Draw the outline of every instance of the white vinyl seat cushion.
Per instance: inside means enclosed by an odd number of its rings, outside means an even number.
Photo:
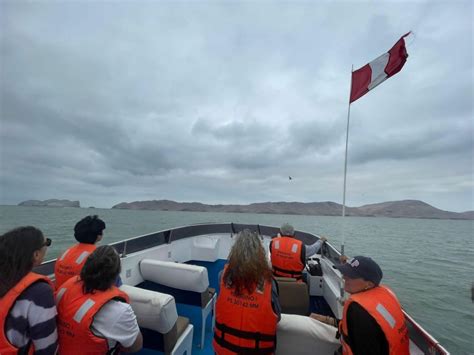
[[[323,323],[306,316],[289,314],[282,314],[280,322],[277,325],[277,337],[278,341],[276,355],[302,355],[307,354],[310,348],[312,354],[332,354],[340,347],[340,342],[336,337],[336,328]]]
[[[151,281],[166,286],[178,289],[183,290],[201,293],[207,291],[209,284],[208,273],[206,268],[201,266],[156,260],[148,259],[143,259],[140,263],[140,271],[144,280]]]
[[[178,317],[175,300],[173,296],[166,294],[139,288],[127,285],[123,285],[119,288],[124,292],[127,293],[130,299],[131,306],[136,315],[138,324],[141,327],[153,330],[163,334],[168,333],[173,327],[177,321]]]

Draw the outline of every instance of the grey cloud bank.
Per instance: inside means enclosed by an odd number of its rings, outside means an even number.
[[[410,56],[403,70],[352,105],[349,145],[347,205],[354,206],[385,201],[411,199],[422,200],[438,208],[458,212],[474,210],[473,183],[473,5],[470,1],[346,3],[233,2],[229,4],[214,2],[43,2],[1,1],[0,6],[0,204],[13,204],[30,199],[64,198],[79,201],[85,206],[109,207],[121,201],[164,199],[209,203],[242,204],[265,201],[341,201],[346,118],[351,64],[357,69],[390,48],[401,35],[412,29],[416,35],[406,41]]]

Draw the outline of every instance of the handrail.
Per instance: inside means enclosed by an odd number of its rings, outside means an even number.
[[[403,310],[406,319],[406,323],[409,331],[410,336],[410,340],[414,342],[416,346],[426,354],[435,355],[450,355],[450,353],[432,336],[418,323],[410,316]]]

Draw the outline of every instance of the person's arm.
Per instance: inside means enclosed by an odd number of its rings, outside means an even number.
[[[58,341],[56,319],[57,312],[52,288],[47,282],[37,282],[27,289],[20,299],[31,300],[32,303],[28,310],[29,337],[34,345],[35,350],[34,355],[51,355],[56,354],[58,347]]]
[[[336,318],[329,316],[316,313],[311,313],[309,317],[319,321],[326,324],[333,326],[337,328],[338,324],[338,320]]]
[[[308,258],[317,253],[319,250],[322,244],[321,240],[318,240],[318,241],[311,245],[307,245],[306,248],[306,254],[305,252],[306,258]]]
[[[272,308],[274,312],[278,317],[278,321],[282,320],[281,319],[281,307],[279,302],[278,287],[275,280],[273,278],[272,280],[272,288],[271,293],[272,291],[272,298],[271,296],[272,302]]]
[[[127,352],[137,352],[142,348],[143,340],[137,321],[136,316],[131,307],[128,303],[112,300],[105,304],[97,314],[96,314],[91,328],[94,334],[106,338],[109,342],[109,346],[113,347],[116,343],[120,343],[120,350]]]
[[[306,258],[308,258],[317,253],[322,246],[325,241],[326,243],[327,239],[325,237],[321,237],[320,239],[313,244],[311,245],[306,246]]]
[[[363,308],[358,304],[354,302],[349,307],[347,314],[348,336],[350,345],[354,355],[383,355],[388,354],[388,344],[385,335],[380,327],[373,317]]]
[[[121,350],[121,351],[126,352],[137,352],[141,350],[143,346],[143,337],[140,331],[139,332],[135,341],[132,345],[132,346],[126,348],[122,347]]]

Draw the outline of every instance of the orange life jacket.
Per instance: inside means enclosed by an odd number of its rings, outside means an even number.
[[[18,297],[30,286],[35,283],[40,281],[49,283],[53,290],[54,286],[48,277],[32,272],[30,272],[25,276],[3,296],[0,300],[0,355],[17,354],[18,350],[14,345],[10,343],[5,333],[5,326],[6,320]],[[29,348],[29,354],[34,353],[33,343]]]
[[[56,293],[56,300],[58,312],[58,325],[59,347],[60,354],[106,354],[109,350],[107,339],[95,335],[91,330],[92,323],[97,312],[108,302],[113,299],[117,299],[129,303],[129,298],[125,293],[114,286],[105,291],[96,291],[92,293],[85,294],[83,291],[83,282],[77,277],[73,277],[67,281],[60,287]]]
[[[274,276],[281,277],[291,277],[301,281],[302,278],[302,272],[305,266],[303,259],[302,252],[303,242],[292,237],[282,236],[273,239],[271,245],[271,259],[273,272]]]
[[[79,275],[86,260],[89,255],[96,249],[96,245],[83,243],[78,243],[65,251],[56,261],[55,268],[56,290],[66,281],[70,278],[74,276]]]
[[[403,313],[399,302],[394,293],[387,287],[382,285],[372,289],[351,295],[344,305],[342,321],[339,324],[339,331],[341,335],[341,341],[344,355],[352,355],[353,353],[348,342],[347,311],[349,306],[352,302],[356,302],[366,310],[376,321],[384,333],[388,343],[390,355],[409,355],[409,341],[408,332],[405,321],[405,317]]]
[[[242,354],[274,354],[276,345],[276,329],[278,317],[274,312],[272,308],[272,301],[271,296],[272,286],[271,282],[264,282],[263,290],[256,289],[250,294],[245,291],[239,296],[235,295],[232,288],[226,288],[223,276],[220,285],[220,292],[216,304],[216,321],[214,331],[214,336],[213,345],[215,352],[219,355]]]

